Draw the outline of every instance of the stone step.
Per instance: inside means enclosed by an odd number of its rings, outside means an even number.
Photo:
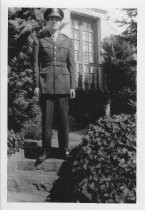
[[[45,202],[49,201],[49,197],[50,191],[54,183],[59,177],[57,173],[64,162],[64,159],[60,156],[58,146],[57,137],[57,133],[54,133],[52,140],[52,156],[41,164],[37,164],[36,160],[41,153],[42,141],[27,140],[25,141],[24,150],[20,151],[19,153],[14,155],[8,159],[8,177],[7,181],[8,191],[8,202]],[[83,130],[81,131],[73,132],[69,134],[70,138],[70,148],[74,147],[81,143],[83,137],[87,130]]]
[[[23,171],[36,171],[40,170],[46,172],[58,172],[60,168],[64,161],[65,160],[61,159],[50,158],[46,160],[40,164],[37,164],[37,161],[33,159],[25,159],[21,161],[18,161],[18,168],[16,169]]]
[[[8,192],[49,192],[52,187],[54,182],[58,179],[58,176],[56,172],[52,172],[34,171],[24,171],[18,170],[13,174],[9,175],[7,181]]]
[[[46,198],[43,196],[44,192],[47,192],[47,197],[49,194],[49,192],[53,186],[53,184],[59,177],[57,174],[64,161],[63,159],[59,159],[51,158],[46,160],[40,164],[36,166],[35,165],[36,161],[31,159],[23,159],[22,161],[18,161],[18,168],[12,173],[8,174],[7,184],[8,188],[9,196],[10,201],[16,200],[17,192],[20,192],[22,195],[27,192],[31,194],[32,192],[32,198],[27,200],[27,195],[24,199],[24,200],[29,202],[31,201],[35,201],[35,197],[38,197],[33,193],[40,193],[40,197],[39,201],[42,202],[43,199],[45,201]],[[18,199],[18,200],[22,200],[19,197],[21,197],[19,194]],[[22,199],[23,201],[23,196]]]
[[[37,191],[39,192],[8,192],[7,195],[7,201],[10,202],[36,202],[34,203],[40,202],[44,202],[49,201],[49,193],[47,192],[43,192]]]

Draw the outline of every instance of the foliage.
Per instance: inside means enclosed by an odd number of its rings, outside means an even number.
[[[131,106],[129,108],[129,104],[133,104],[135,105],[136,99],[136,60],[134,56],[134,48],[128,43],[118,36],[110,36],[109,38],[105,38],[102,43],[103,68],[106,79],[107,89],[106,87],[106,92],[108,92],[108,98],[111,99],[112,107],[112,112],[114,113],[135,111],[135,107]],[[116,102],[121,105],[123,101],[123,104],[124,110],[120,110],[121,106],[115,107]],[[126,103],[128,104],[128,108],[124,108]],[[125,96],[129,96],[126,99]],[[134,100],[133,103],[130,101]],[[131,96],[134,95],[134,97]]]
[[[119,21],[119,20],[116,22],[120,23],[120,26],[124,26],[125,25],[127,27],[125,31],[123,31],[122,36],[121,34],[122,39],[128,42],[135,47],[137,46],[137,23],[136,19],[137,15],[137,9],[135,8],[129,8],[125,9],[122,9],[123,12],[124,10],[127,16],[127,18],[125,18]]]
[[[76,119],[71,115],[69,117],[69,132],[71,132],[77,130],[78,127]]]
[[[26,69],[24,72],[14,72],[12,69],[11,72],[9,75],[8,94],[8,128],[11,129],[15,129],[13,130],[18,131],[21,129],[23,122],[34,115],[32,112],[32,106],[35,101],[34,101],[32,89],[32,84],[31,71],[30,69]]]
[[[22,127],[21,132],[25,139],[41,140],[42,138],[42,132],[41,117],[41,113],[38,113],[36,117],[31,119],[30,119],[24,123]]]
[[[129,8],[121,10],[126,12],[126,18],[116,21],[122,26],[126,26],[126,30],[120,35],[116,36],[111,36],[103,40],[102,46],[103,52],[102,51],[103,59],[103,68],[106,74],[107,92],[108,101],[111,101],[112,113],[119,113],[124,112],[131,113],[136,111],[136,69],[137,61],[136,63],[137,41],[137,23],[136,19],[137,15],[137,8]]]
[[[33,43],[37,33],[41,30],[41,28],[45,25],[42,17],[43,9],[35,8],[9,8],[8,19],[8,63],[9,67],[8,96],[8,130],[13,129],[18,133],[22,128],[23,124],[30,119],[34,119],[36,115],[34,109],[33,110],[34,105],[38,106],[38,102],[33,95],[33,58],[32,54],[33,48]],[[37,106],[36,109],[37,111]]]
[[[82,144],[80,145],[80,149],[79,153],[75,155],[75,159],[74,163],[73,172],[75,184],[74,188],[75,194],[79,197],[83,194],[89,198],[93,202],[131,202],[135,202],[136,173],[136,167],[135,163],[136,159],[136,133],[135,120],[134,116],[128,116],[122,115],[120,116],[114,116],[111,118],[100,118],[95,125],[91,125],[87,136],[83,140]]]
[[[77,125],[77,129],[81,129],[89,125],[89,123],[93,122],[99,117],[104,115],[104,110],[102,104],[104,104],[104,97],[102,93],[94,89],[87,90],[83,90],[78,88],[76,91],[76,96],[75,100],[70,100],[70,115],[71,115],[75,118]]]
[[[103,117],[98,120],[95,124],[90,125],[88,133],[83,139],[82,143],[71,151],[71,155],[70,159],[66,161],[65,165],[59,172],[60,176],[60,180],[55,184],[51,192],[52,199],[59,201],[89,202],[102,203],[136,203],[136,115],[127,115],[123,114],[121,115],[115,115],[110,118],[108,117]],[[63,185],[63,193],[61,190]]]
[[[7,141],[8,151],[7,149],[8,156],[12,156],[10,155],[17,153],[15,152],[19,152],[22,148],[23,150],[24,140],[23,136],[19,133],[16,134],[13,130],[9,131],[8,132],[8,143]]]

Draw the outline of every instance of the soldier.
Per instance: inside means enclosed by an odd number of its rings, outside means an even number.
[[[49,8],[44,13],[44,18],[46,21],[47,25],[46,29],[40,34],[37,41],[34,41],[34,87],[35,85],[34,94],[41,99],[42,123],[42,149],[43,153],[38,159],[39,161],[43,161],[49,157],[51,153],[51,142],[52,124],[54,112],[54,107],[58,108],[57,109],[57,119],[59,123],[58,128],[58,137],[59,149],[63,153],[65,157],[69,156],[69,138],[68,134],[69,130],[68,125],[68,110],[69,112],[68,102],[69,98],[74,99],[75,97],[75,88],[76,86],[75,81],[76,81],[74,57],[73,44],[70,38],[63,34],[59,31],[61,24],[62,19],[64,18],[64,12],[60,9],[55,9]]]

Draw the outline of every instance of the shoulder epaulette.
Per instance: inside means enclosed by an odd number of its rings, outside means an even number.
[[[61,34],[66,38],[70,39],[72,39],[65,34]]]

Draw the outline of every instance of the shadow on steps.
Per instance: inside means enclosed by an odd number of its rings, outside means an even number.
[[[64,161],[60,168],[59,172],[58,173],[59,178],[57,179],[53,185],[52,190],[51,188],[50,193],[47,197],[45,201],[48,202],[75,202],[73,197],[72,186],[72,177],[71,172],[72,166],[72,162],[71,160],[68,160]]]
[[[75,184],[81,180],[83,175],[82,172],[82,170],[81,169],[78,175],[78,171],[76,175],[75,165],[76,163],[76,158],[78,158],[80,147],[79,145],[71,150],[69,158],[66,159],[62,164],[58,172],[58,176],[59,178],[53,183],[53,187],[51,188],[50,192],[45,201],[48,202],[64,202],[69,203],[67,202],[74,203],[78,202],[78,199],[74,196],[76,196],[74,192],[75,188]]]

